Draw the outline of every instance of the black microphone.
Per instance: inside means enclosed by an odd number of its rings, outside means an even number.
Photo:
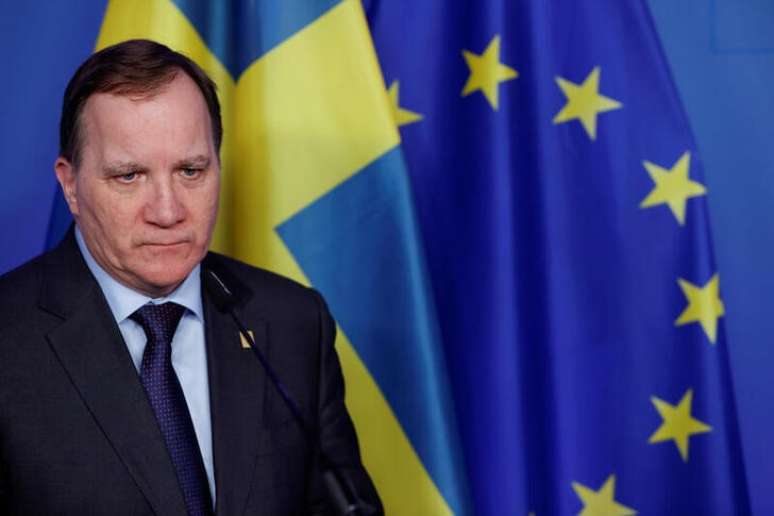
[[[236,297],[215,272],[208,268],[204,268],[202,275],[205,287],[210,294],[213,302],[219,312],[229,314],[243,337],[250,345],[251,349],[255,355],[291,414],[294,420],[301,430],[307,443],[311,443],[314,451],[320,460],[323,480],[329,501],[340,516],[364,516],[376,514],[376,509],[362,500],[357,494],[355,487],[349,478],[330,459],[321,447],[316,434],[304,419],[299,406],[284,385],[267,359],[241,321],[235,313]]]

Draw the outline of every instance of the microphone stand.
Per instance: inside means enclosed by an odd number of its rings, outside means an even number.
[[[205,282],[215,299],[215,303],[221,311],[226,311],[231,317],[243,338],[248,342],[253,353],[261,364],[284,403],[290,412],[294,420],[301,430],[307,442],[313,443],[313,450],[320,460],[323,482],[328,498],[338,516],[368,516],[376,513],[375,508],[360,499],[352,482],[328,456],[322,449],[316,436],[307,424],[302,415],[298,405],[290,394],[261,350],[257,346],[253,337],[248,331],[237,316],[234,309],[234,295],[211,269],[205,269]]]

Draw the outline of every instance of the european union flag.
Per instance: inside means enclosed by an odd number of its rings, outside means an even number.
[[[719,274],[713,256],[701,160],[644,1],[494,0],[475,2],[373,0],[366,9],[401,134],[425,244],[475,514],[745,514],[749,509],[722,317],[724,313]]]

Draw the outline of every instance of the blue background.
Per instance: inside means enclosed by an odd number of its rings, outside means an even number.
[[[726,309],[726,323],[753,513],[774,514],[774,494],[768,485],[774,476],[774,463],[770,461],[769,440],[774,431],[774,385],[770,380],[774,355],[770,342],[774,327],[770,292],[774,291],[774,223],[769,213],[774,195],[774,104],[771,87],[774,82],[774,5],[768,0],[648,0],[677,84],[694,130],[705,171],[711,220]],[[0,150],[3,160],[0,194],[0,272],[10,269],[43,250],[55,188],[52,165],[55,158],[59,105],[67,78],[93,47],[104,10],[104,1],[77,2],[49,2],[44,10],[32,3],[3,1],[0,19],[0,44],[5,70],[0,99]]]

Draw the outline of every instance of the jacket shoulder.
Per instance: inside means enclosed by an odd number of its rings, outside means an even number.
[[[265,288],[277,289],[290,292],[307,293],[310,289],[298,282],[274,272],[248,264],[230,257],[214,252],[209,252],[203,263],[204,268],[209,268],[226,277],[235,285],[241,283],[258,286]]]
[[[228,288],[235,296],[239,305],[247,305],[258,307],[263,311],[272,312],[291,310],[296,313],[306,307],[318,312],[324,304],[319,294],[314,290],[296,281],[271,271],[250,265],[235,259],[211,251],[203,262],[203,268],[214,270]]]
[[[5,328],[25,317],[27,312],[37,304],[40,294],[45,263],[47,255],[43,254],[0,276],[0,328]]]

